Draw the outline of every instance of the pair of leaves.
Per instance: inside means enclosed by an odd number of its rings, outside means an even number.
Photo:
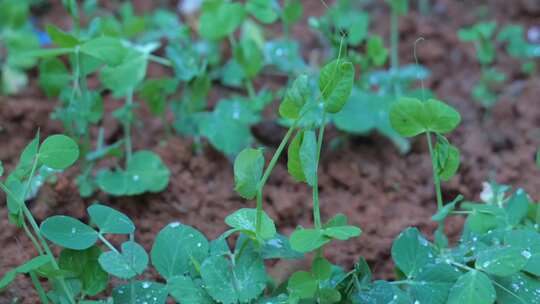
[[[317,173],[318,161],[318,150],[317,139],[314,131],[310,130],[305,130],[303,131],[299,131],[291,142],[288,148],[288,160],[287,164],[288,170],[291,175],[295,180],[305,182],[312,186],[316,186],[315,183]]]
[[[343,214],[339,214],[329,220],[321,229],[306,229],[300,228],[294,231],[290,239],[291,246],[293,250],[304,253],[313,251],[333,240],[347,240],[354,237],[358,237],[362,232],[360,228],[347,224],[347,219]]]
[[[231,304],[241,302],[248,302],[260,296],[266,287],[267,279],[265,268],[262,258],[257,254],[253,252],[247,252],[235,258],[234,264],[229,260],[222,256],[212,256],[208,258],[202,263],[200,271],[201,276],[207,291],[213,299],[224,304]]]
[[[321,283],[331,278],[332,272],[332,264],[327,260],[323,258],[316,258],[313,262],[311,272],[303,271],[298,271],[291,276],[288,282],[287,288],[289,291],[291,299],[305,299],[318,298],[318,303],[323,299],[335,299],[331,301],[321,301],[324,303],[331,303],[339,301],[341,298],[341,294],[335,289],[326,287],[320,288]]]
[[[259,237],[264,240],[268,240],[276,236],[276,228],[273,220],[263,211],[261,211],[261,227],[259,236],[256,233],[257,211],[258,210],[254,209],[243,208],[238,210],[232,214],[226,217],[225,221],[228,225],[237,230],[242,232],[254,238]]]
[[[226,37],[234,32],[242,23],[247,13],[241,3],[232,3],[221,0],[217,1],[209,1],[203,4],[203,12],[199,20],[199,34],[204,38],[210,40],[219,40]]]
[[[148,255],[142,246],[133,241],[126,241],[121,246],[121,251],[110,251],[103,253],[99,256],[99,263],[106,272],[114,276],[124,279],[131,279],[137,275],[142,274],[147,267],[148,263]]]
[[[401,136],[408,137],[412,137],[425,132],[432,132],[440,134],[444,134],[450,132],[458,125],[461,120],[461,116],[455,109],[441,101],[433,99],[430,99],[424,102],[414,98],[402,98],[391,106],[390,115],[390,121],[392,126]]]
[[[126,170],[115,170],[117,171],[105,170],[99,172],[96,178],[97,183],[101,190],[116,196],[131,195],[136,195],[148,192],[159,192],[166,188],[169,182],[170,172],[168,168],[163,163],[159,156],[150,151],[139,151],[133,154],[127,165]]]

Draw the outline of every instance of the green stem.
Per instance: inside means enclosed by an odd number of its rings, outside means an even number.
[[[50,303],[44,290],[37,276],[34,271],[31,271],[29,272],[31,280],[37,292],[40,299],[43,304],[47,304]]]
[[[44,254],[43,250],[37,241],[37,240],[29,229],[26,223],[26,221],[23,217],[22,222],[23,228],[25,232],[30,239],[37,251],[38,251],[39,255],[43,255]]]
[[[322,228],[320,210],[319,196],[318,189],[318,169],[321,151],[324,134],[325,128],[325,120],[326,112],[323,112],[321,124],[321,127],[319,128],[319,132],[317,144],[316,161],[316,169],[314,177],[312,193],[313,197],[313,215],[315,228],[319,230]]]
[[[428,131],[426,134],[429,150],[430,155],[432,163],[433,180],[434,180],[436,194],[437,204],[438,210],[441,210],[443,207],[443,202],[442,195],[440,178],[437,172],[437,163],[435,157],[432,141],[431,137],[431,133]]]
[[[263,194],[263,189],[270,175],[286,145],[293,133],[296,127],[299,120],[298,118],[288,130],[285,136],[278,147],[264,173],[258,185],[256,198],[257,204],[256,208],[257,212],[256,221],[256,235],[260,234],[262,222],[263,204],[262,200]]]
[[[133,90],[130,89],[127,93],[126,100],[126,110],[130,112],[130,113],[123,123],[124,133],[124,139],[126,158],[126,169],[131,159],[132,153],[131,130],[131,116],[133,100]]]
[[[98,237],[111,251],[112,251],[119,254],[119,252],[105,237],[100,233],[99,232]]]
[[[252,79],[246,79],[245,84],[246,84],[246,88],[248,93],[248,95],[252,102],[256,99],[256,91],[253,84]]]
[[[154,62],[165,66],[172,67],[172,63],[169,59],[158,56],[157,55],[149,54],[148,57],[149,60]]]
[[[38,163],[38,156],[36,155],[34,159],[31,171],[23,193],[22,200],[18,202],[22,208],[24,214],[33,229],[35,234],[39,240],[46,254],[49,258],[51,263],[55,269],[59,270],[59,267],[50,248],[45,240],[41,235],[41,231],[34,218],[32,214],[28,208],[25,203],[25,199],[27,195],[30,188],[31,182],[37,169]],[[73,296],[67,286],[64,279],[60,276],[59,281],[66,295],[71,303],[75,303]]]

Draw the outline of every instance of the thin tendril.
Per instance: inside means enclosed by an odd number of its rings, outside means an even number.
[[[420,42],[426,40],[422,37],[417,38],[414,43],[413,53],[415,61],[416,64],[418,68],[420,67],[419,62],[417,55],[417,44]],[[417,71],[417,76],[420,80],[421,84],[422,100],[423,101],[425,101],[425,86],[424,81],[422,77],[420,77],[420,73],[421,72]]]

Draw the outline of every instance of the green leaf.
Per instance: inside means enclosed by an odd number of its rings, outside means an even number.
[[[43,221],[41,225],[40,230],[44,237],[56,244],[65,248],[79,250],[83,250],[88,248],[95,244],[98,238],[98,233],[89,226],[74,218],[67,216],[63,216],[52,216]]]
[[[130,234],[135,231],[135,227],[131,219],[124,214],[116,210],[104,205],[98,204],[94,204],[87,208],[88,213],[92,222],[100,229],[99,232],[103,234],[111,233],[114,234]]]
[[[249,252],[241,255],[233,266],[229,260],[221,256],[211,256],[204,261],[201,267],[201,276],[206,287],[207,292],[211,295],[213,299],[224,304],[230,304],[240,302],[248,302],[260,296],[266,286],[266,282],[267,278],[263,261],[258,255],[253,252]]]
[[[59,258],[59,265],[60,269],[68,271],[74,275],[81,282],[84,293],[90,296],[96,295],[106,289],[109,279],[107,273],[103,271],[99,264],[98,259],[102,251],[98,246],[93,246],[84,250],[63,249]]]
[[[264,56],[262,52],[257,45],[252,39],[242,38],[234,50],[234,57],[240,65],[244,71],[244,75],[249,79],[253,79],[260,71],[263,67],[264,63]]]
[[[478,255],[475,263],[475,267],[493,275],[500,276],[509,276],[516,273],[525,267],[531,255],[527,251],[523,251],[521,248],[509,246],[507,247],[495,248],[491,248],[481,251]]]
[[[99,256],[99,263],[105,272],[122,279],[131,279],[137,275],[142,274],[147,267],[148,263],[148,255],[142,246],[132,241],[126,241],[121,246],[121,252],[110,251],[103,253]]]
[[[393,243],[391,251],[392,257],[397,267],[408,277],[412,277],[419,273],[422,268],[431,261],[433,261],[434,251],[430,244],[416,228],[408,228],[403,231]]]
[[[275,22],[279,17],[277,13],[274,9],[272,0],[248,0],[246,4],[246,11],[252,15],[258,20],[263,23],[268,24]]]
[[[309,185],[313,187],[316,179],[318,162],[317,157],[317,139],[314,131],[308,130],[310,131],[304,131],[303,134],[302,142],[300,146],[299,154],[300,162],[302,166],[302,170],[306,180]]]
[[[288,238],[282,235],[276,233],[276,234],[273,238],[266,240],[262,247],[261,254],[264,259],[295,259],[302,258],[304,255],[301,253],[292,249],[290,242]]]
[[[26,261],[25,263],[10,271],[6,272],[0,280],[0,291],[4,289],[12,283],[15,279],[17,274],[23,274],[35,270],[44,265],[50,262],[50,258],[44,255],[35,257],[30,260]]]
[[[311,273],[304,271],[298,271],[293,274],[290,278],[288,282],[287,288],[290,292],[291,296],[302,299],[306,299],[313,298],[317,292],[318,286],[318,281]]]
[[[434,150],[437,166],[437,172],[440,177],[442,181],[447,181],[451,179],[456,173],[459,168],[460,162],[460,151],[454,146],[448,143],[448,141],[442,136],[437,136],[437,143],[435,146],[435,152]]]
[[[450,213],[455,210],[455,205],[463,199],[463,195],[458,195],[453,201],[444,205],[442,209],[441,208],[438,212],[431,217],[432,221],[440,222],[447,218]]]
[[[259,149],[246,148],[236,156],[234,163],[234,169],[235,189],[243,198],[252,199],[256,196],[259,184],[262,177],[265,161],[262,151]]]
[[[147,104],[152,114],[158,116],[162,115],[165,113],[167,105],[167,97],[175,92],[178,86],[178,81],[174,79],[170,78],[160,78],[158,79],[150,79],[145,81],[140,88],[139,93],[140,98],[144,100]]]
[[[495,290],[488,276],[479,271],[472,270],[460,277],[451,289],[448,298],[448,304],[490,304],[494,303],[496,296]]]
[[[518,189],[510,198],[507,203],[506,210],[508,218],[508,223],[513,226],[518,225],[527,215],[529,206],[529,202],[528,194],[522,189]]]
[[[46,26],[46,31],[49,36],[54,43],[58,46],[62,48],[72,48],[78,45],[80,42],[77,37],[71,34],[65,32],[53,25],[49,24],[47,25]]]
[[[361,232],[362,232],[360,228],[354,226],[348,225],[344,225],[346,226],[334,226],[326,228],[322,230],[324,236],[334,239],[343,240],[347,240],[351,238],[360,236]]]
[[[70,166],[75,163],[79,156],[79,149],[77,143],[67,136],[58,134],[47,137],[41,145],[38,154],[38,159],[45,165],[53,169],[62,170]]]
[[[515,230],[508,233],[505,239],[505,243],[510,246],[514,248],[519,248],[521,251],[521,255],[527,259],[527,263],[522,270],[537,276],[540,276],[540,235],[535,231],[527,230],[521,229],[523,230]]]
[[[497,278],[494,280],[500,285],[495,285],[498,303],[511,304],[536,304],[540,303],[540,299],[539,295],[540,289],[540,283],[537,277],[530,276],[522,273],[518,273],[509,277]]]
[[[204,73],[206,68],[206,64],[202,57],[198,54],[196,50],[189,46],[183,46],[169,45],[166,49],[166,55],[170,60],[173,65],[175,73],[175,78],[187,82],[192,80],[196,77],[201,77]]]
[[[59,95],[62,90],[69,84],[72,79],[72,77],[63,63],[60,59],[52,57],[54,58],[48,58],[42,61],[39,66],[39,81],[40,87],[44,90],[47,97],[54,97]]]
[[[160,157],[151,151],[138,151],[132,155],[125,171],[113,171],[105,170],[98,173],[96,181],[101,190],[111,194],[119,196],[124,195],[137,195],[146,192],[159,192],[165,189],[169,183],[170,171],[163,163]]]
[[[163,284],[154,282],[146,281],[141,282],[137,281],[132,284],[128,284],[119,286],[114,289],[112,294],[113,302],[116,303],[135,303],[158,304],[165,304],[167,299],[168,294],[166,286]]]
[[[354,299],[356,303],[361,304],[390,304],[388,303],[397,304],[409,304],[413,303],[406,293],[400,289],[400,288],[385,281],[375,281],[373,285],[369,290],[365,291],[359,291],[354,295]]]
[[[231,227],[252,235],[255,236],[256,228],[257,209],[243,208],[236,211],[230,215],[225,218],[225,223]],[[273,220],[262,210],[260,237],[265,240],[273,238],[276,234],[276,228]]]
[[[320,281],[322,281],[326,280],[330,278],[332,274],[332,264],[327,260],[323,258],[315,258],[315,259],[312,264],[312,272],[315,277],[316,278]]]
[[[327,64],[321,69],[319,79],[319,89],[323,98],[325,110],[330,113],[336,113],[340,111],[347,101],[351,93],[354,81],[354,65],[350,62],[337,59]]]
[[[433,132],[443,134],[450,132],[458,125],[461,120],[461,116],[455,109],[441,101],[430,99],[424,102],[414,98],[401,98],[398,102],[393,104],[390,111],[390,121],[393,128],[401,135],[405,137],[412,137],[425,132]]]
[[[295,79],[291,87],[287,89],[285,96],[282,102],[279,107],[279,112],[281,117],[294,120],[298,118],[302,109],[307,102],[311,95],[311,90],[309,84],[309,79],[307,75],[303,74]]]
[[[126,95],[130,90],[134,90],[139,83],[143,80],[146,74],[147,64],[148,62],[146,54],[143,54],[136,51],[133,51],[125,57],[121,63],[115,66],[105,66],[100,73],[100,80],[106,88],[112,90],[116,96]]]
[[[119,39],[106,36],[102,36],[97,38],[89,40],[81,45],[80,50],[83,53],[98,59],[104,62],[108,65],[113,66],[119,65],[124,59],[128,51],[122,44],[122,43]]]
[[[408,5],[409,0],[386,0],[387,4],[388,2],[392,10],[393,11],[399,15],[406,15],[408,11],[408,9],[409,3]]]
[[[422,269],[418,275],[410,285],[409,288],[409,293],[412,299],[420,303],[441,304],[445,304],[450,290],[458,279],[463,273],[446,263],[440,263],[438,264],[431,264]]]
[[[177,276],[170,278],[167,282],[167,288],[170,295],[177,301],[184,304],[212,304],[214,303],[212,299],[208,294],[202,285],[202,281],[198,279],[194,280],[190,277],[186,276]]]
[[[199,34],[204,38],[210,40],[218,40],[226,37],[234,32],[241,24],[245,18],[246,14],[244,7],[241,3],[232,3],[221,1],[215,1],[206,7],[203,6],[203,12],[199,20]],[[213,3],[218,3],[217,6]]]
[[[305,182],[306,180],[302,166],[300,156],[300,150],[303,139],[304,131],[299,131],[295,136],[289,145],[288,150],[288,154],[287,165],[288,171],[293,178],[297,181],[301,182]]]
[[[321,247],[322,246],[331,241],[331,239],[323,235],[322,231],[317,229],[298,229],[293,232],[290,238],[291,247],[295,250],[303,253],[310,252]]]
[[[285,24],[291,24],[296,22],[300,20],[302,16],[303,12],[303,6],[301,1],[297,0],[289,0],[291,1],[286,1],[283,8],[282,15],[282,19]]]
[[[152,263],[160,275],[166,279],[176,276],[188,273],[197,274],[196,267],[208,256],[209,250],[209,244],[207,239],[197,230],[191,227],[176,222],[168,225],[161,230],[158,234],[153,245],[151,252]]]
[[[319,289],[318,301],[321,303],[330,304],[339,302],[341,299],[341,293],[337,290],[333,288],[326,287]]]

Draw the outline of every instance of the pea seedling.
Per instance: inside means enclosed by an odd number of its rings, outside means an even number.
[[[473,42],[476,49],[476,55],[482,70],[480,79],[474,87],[471,95],[473,99],[483,105],[484,107],[489,108],[495,104],[498,99],[498,95],[495,90],[496,86],[502,84],[506,79],[506,75],[492,66],[496,56],[496,46],[493,40],[497,26],[496,22],[480,22],[469,28],[464,28],[458,31],[458,36],[461,41]]]
[[[33,58],[24,58],[13,56],[17,53],[39,48],[41,41],[35,32],[32,24],[29,20],[29,14],[30,4],[26,1],[20,1],[2,0],[0,3],[0,94],[5,95],[16,94],[28,84],[28,78],[25,71],[35,66],[37,61]]]

